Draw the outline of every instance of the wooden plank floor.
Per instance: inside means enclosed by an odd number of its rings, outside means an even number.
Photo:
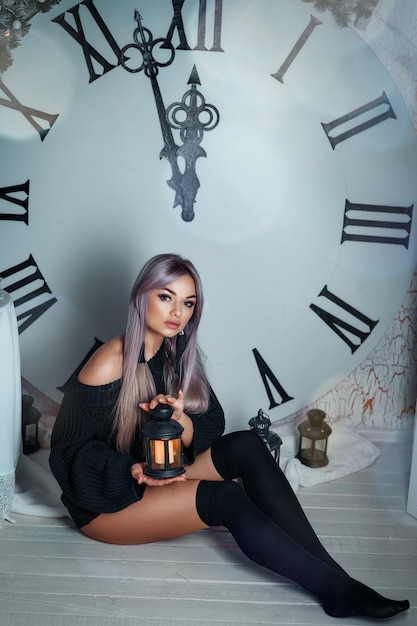
[[[323,626],[336,623],[351,626],[377,622],[358,618],[332,619],[325,614],[309,595],[293,584],[254,565],[239,553],[230,535],[224,529],[211,529],[177,540],[142,546],[126,547],[99,544],[86,538],[77,531],[68,519],[52,519],[15,515],[16,523],[4,525],[0,530],[0,625],[6,626],[220,626],[269,624]],[[405,513],[411,452],[411,443],[378,443],[382,453],[372,466],[345,478],[312,488],[300,490],[299,497],[315,529],[330,552],[352,575],[387,595],[409,598],[412,608],[407,613],[383,622],[395,626],[415,626],[417,622],[417,521]]]

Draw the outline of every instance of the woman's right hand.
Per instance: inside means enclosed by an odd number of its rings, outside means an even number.
[[[174,482],[181,481],[185,480],[185,473],[175,477],[171,478],[159,479],[147,476],[144,471],[146,463],[143,462],[139,463],[135,463],[131,468],[131,474],[134,479],[140,484],[145,484],[149,486],[164,486],[170,484]]]

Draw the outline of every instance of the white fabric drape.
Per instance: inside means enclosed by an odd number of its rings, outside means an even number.
[[[301,487],[308,487],[337,479],[356,472],[372,464],[379,455],[380,451],[377,446],[357,432],[350,418],[339,418],[329,423],[333,431],[328,441],[327,455],[329,459],[328,465],[322,468],[311,468],[304,465],[295,457],[298,449],[298,434],[293,424],[289,425],[289,430],[276,429],[282,439],[281,456],[280,465],[295,492]]]
[[[15,309],[10,295],[5,291],[0,289],[0,525],[3,520],[11,521],[10,515],[15,489],[15,472],[21,449],[21,391],[20,358],[17,323]]]

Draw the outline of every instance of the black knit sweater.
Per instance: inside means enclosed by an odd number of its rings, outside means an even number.
[[[85,385],[75,378],[67,389],[54,426],[51,443],[50,467],[63,492],[62,501],[68,510],[75,524],[79,527],[86,525],[101,513],[112,513],[123,509],[142,498],[146,487],[137,483],[131,476],[131,466],[137,462],[144,461],[140,436],[132,445],[131,454],[122,454],[117,451],[114,436],[111,432],[114,406],[121,388],[121,380],[98,386]],[[189,415],[194,424],[194,437],[191,446],[184,450],[187,464],[191,464],[197,455],[210,447],[215,440],[224,433],[224,413],[215,395],[211,390],[209,407],[206,413],[202,414]],[[162,349],[148,363],[154,379],[158,393],[164,393],[162,372],[164,353]]]

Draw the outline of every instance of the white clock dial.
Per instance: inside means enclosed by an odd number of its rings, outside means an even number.
[[[9,90],[24,104],[55,117],[40,119],[47,134],[43,139],[21,110],[0,106],[0,126],[6,163],[0,174],[0,188],[30,181],[28,223],[5,217],[1,233],[1,266],[6,290],[38,268],[41,293],[33,298],[34,280],[12,291],[18,313],[43,302],[42,314],[21,332],[22,368],[25,378],[59,401],[61,387],[95,343],[95,337],[103,342],[123,329],[129,290],[140,267],[151,255],[172,250],[191,258],[201,272],[206,291],[206,310],[199,339],[207,355],[212,382],[229,416],[229,428],[242,426],[262,405],[273,420],[293,412],[331,388],[367,355],[390,325],[406,291],[416,258],[415,219],[417,145],[408,112],[392,80],[373,53],[351,29],[337,27],[329,14],[312,15],[303,2],[232,0],[207,4],[205,46],[211,48],[213,35],[218,51],[199,50],[198,15],[205,3],[185,0],[171,38],[172,1],[125,1],[122,6],[103,0],[76,4],[63,1],[47,14],[37,16],[3,79]],[[173,175],[172,162],[159,156],[164,144],[161,110],[182,99],[195,66],[200,82],[193,86],[220,115],[216,126],[203,134],[200,145],[204,152],[190,166],[199,179],[191,222],[181,218],[181,205],[173,208],[175,192],[166,182]],[[121,66],[116,51],[134,43],[135,9],[141,13],[140,27],[174,46],[173,61],[155,74],[161,101],[156,101],[155,86],[145,71],[130,73]],[[180,150],[175,161],[181,179],[187,165]],[[177,129],[170,129],[176,146],[185,143]],[[34,262],[17,274],[16,267],[31,256]],[[154,49],[155,57],[169,60],[171,52]],[[132,68],[140,56],[130,47]],[[177,49],[185,37],[191,49]]]

